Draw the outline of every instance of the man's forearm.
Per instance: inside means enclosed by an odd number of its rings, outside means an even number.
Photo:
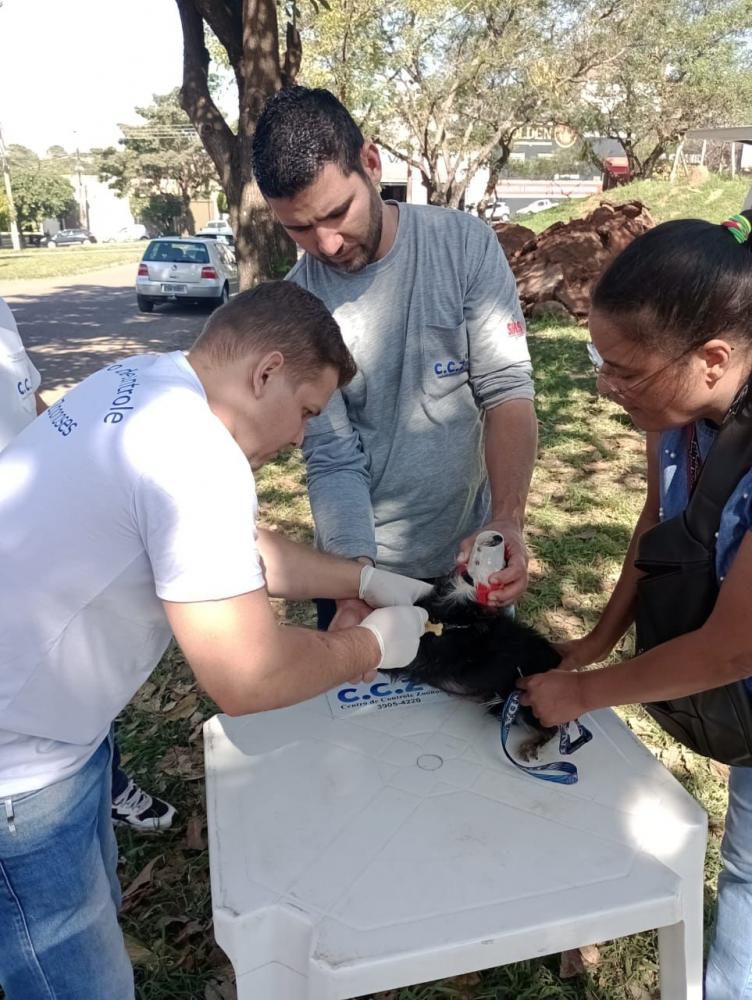
[[[225,689],[220,707],[231,716],[282,708],[306,700],[376,668],[380,660],[381,653],[377,639],[369,630],[362,628],[351,628],[332,633],[294,627],[279,626],[278,640],[270,650],[262,665],[255,664],[247,680],[240,674],[233,678],[232,690]]]
[[[264,563],[267,587],[271,596],[282,597],[292,600],[303,600],[317,598],[359,598],[361,564],[320,552],[307,545],[294,542],[279,533],[259,528],[257,542]]]
[[[525,509],[537,451],[537,421],[532,401],[524,399],[514,399],[487,410],[486,418],[485,456],[492,498],[492,519],[511,522],[521,529],[524,522]]]

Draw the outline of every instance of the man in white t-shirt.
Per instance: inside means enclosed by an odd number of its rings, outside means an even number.
[[[0,451],[37,415],[43,412],[46,406],[38,392],[41,381],[40,374],[29,358],[22,343],[13,314],[4,299],[0,297]]]
[[[225,712],[237,714],[280,707],[313,696],[345,680],[408,663],[415,655],[426,614],[410,604],[427,591],[416,581],[320,553],[255,527],[257,503],[252,470],[289,444],[299,445],[307,418],[322,411],[335,389],[353,377],[355,367],[334,320],[317,297],[288,283],[273,282],[244,293],[213,314],[191,352],[132,357],[92,375],[24,429],[0,456],[0,737],[0,982],[10,1000],[62,996],[86,1000],[132,1000],[133,979],[117,920],[116,849],[109,816],[109,732],[112,721],[155,667],[173,632],[200,684]],[[328,634],[278,625],[267,596],[361,598],[377,609],[358,627]]]
[[[12,310],[0,296],[0,453],[13,438],[47,407],[39,392],[41,377],[25,350]],[[116,741],[113,746],[112,777],[112,818],[116,825],[126,825],[138,830],[159,831],[170,829],[176,811],[172,804],[143,790],[121,767],[119,749]]]

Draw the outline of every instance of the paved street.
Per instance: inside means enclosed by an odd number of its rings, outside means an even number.
[[[29,280],[0,283],[0,296],[6,298],[15,315],[27,350],[42,375],[43,396],[49,404],[90,373],[124,356],[145,351],[166,351],[188,348],[201,329],[208,315],[207,309],[170,305],[159,306],[153,314],[140,314],[137,309],[134,285],[137,264],[133,263],[87,274],[44,280]]]

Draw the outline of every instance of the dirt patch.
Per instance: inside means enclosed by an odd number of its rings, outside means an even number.
[[[523,310],[528,317],[535,317],[548,313],[560,319],[568,318],[581,322],[586,320],[590,307],[591,292],[599,276],[610,261],[634,239],[654,226],[654,220],[645,206],[638,200],[615,205],[604,201],[583,218],[554,224],[537,236],[525,227],[509,223],[498,223],[493,227],[504,250],[516,279]]]

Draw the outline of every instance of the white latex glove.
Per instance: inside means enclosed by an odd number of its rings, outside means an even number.
[[[376,608],[410,605],[421,599],[426,598],[434,589],[431,585],[410,577],[375,568],[369,565],[364,565],[360,576],[359,597],[371,607]]]
[[[376,669],[386,670],[403,668],[413,660],[417,654],[419,641],[429,614],[423,609],[410,606],[401,606],[376,609],[357,627],[369,629],[377,638],[381,651],[381,658]]]

